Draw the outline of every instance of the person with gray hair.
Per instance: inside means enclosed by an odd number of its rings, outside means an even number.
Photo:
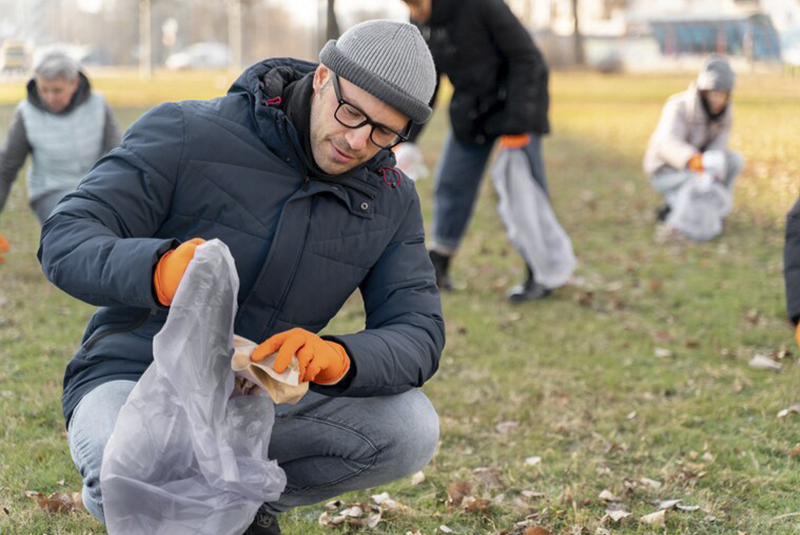
[[[78,190],[63,200],[44,223],[38,256],[46,276],[65,292],[101,308],[89,322],[82,344],[66,367],[62,401],[70,449],[84,481],[83,498],[88,511],[101,521],[104,517],[100,472],[103,453],[120,409],[153,359],[153,338],[164,326],[176,290],[200,243],[217,238],[226,244],[234,258],[240,286],[233,332],[258,344],[252,358],[255,362],[277,352],[274,368],[280,374],[294,357],[309,391],[295,406],[278,404],[268,454],[285,472],[288,482],[280,498],[263,506],[244,526],[248,535],[278,535],[277,515],[295,507],[326,500],[345,492],[373,487],[418,471],[430,461],[438,440],[438,417],[428,398],[418,389],[436,372],[446,336],[434,271],[426,249],[420,202],[412,181],[396,168],[392,148],[406,139],[411,125],[427,122],[436,81],[433,59],[419,31],[411,24],[376,20],[358,24],[322,48],[319,64],[288,58],[267,59],[249,68],[234,82],[227,95],[213,100],[162,104],[143,115],[127,132],[121,144],[89,171]],[[366,315],[365,327],[357,332],[318,335],[356,290],[361,291]]]
[[[677,199],[678,193],[687,182],[703,171],[703,153],[713,150],[724,152],[724,175],[721,181],[730,191],[745,162],[741,155],[727,148],[733,121],[731,97],[735,81],[735,74],[726,58],[712,54],[706,58],[696,79],[687,90],[670,97],[664,106],[657,126],[651,137],[644,157],[643,166],[653,186],[664,198],[665,204],[656,210],[656,221],[665,221]]]
[[[29,153],[33,156],[27,172],[28,199],[41,226],[61,198],[76,188],[80,180],[93,164],[120,141],[119,127],[112,111],[101,94],[92,90],[90,82],[77,61],[61,51],[52,51],[43,55],[34,67],[33,76],[27,84],[27,96],[17,107],[4,145],[0,152],[0,212],[4,207],[12,186]]]

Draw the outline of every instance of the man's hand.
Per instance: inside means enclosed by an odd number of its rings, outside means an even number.
[[[278,350],[278,355],[274,363],[274,370],[278,373],[282,373],[288,366],[293,356],[297,356],[300,367],[300,380],[304,382],[313,382],[324,385],[335,384],[346,374],[350,367],[350,360],[345,349],[338,343],[324,340],[315,334],[300,328],[295,328],[274,335],[257,347],[251,356],[251,360],[257,362]]]
[[[687,168],[693,171],[697,172],[701,172],[704,170],[703,161],[703,157],[702,153],[697,153],[691,157],[687,164]]]
[[[9,244],[7,240],[1,235],[0,236],[0,253],[5,253],[9,251]],[[1,254],[0,255],[0,263],[6,262],[4,256]]]
[[[174,297],[180,282],[192,259],[198,246],[206,241],[201,238],[195,238],[183,243],[175,249],[166,252],[159,260],[156,266],[154,274],[154,285],[157,297],[160,303],[165,306],[170,306]]]
[[[500,137],[500,148],[506,148],[515,149],[524,147],[530,143],[531,138],[529,134],[507,134]]]

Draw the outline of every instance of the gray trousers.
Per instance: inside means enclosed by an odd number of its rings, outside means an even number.
[[[650,178],[652,186],[664,197],[665,201],[669,206],[673,206],[677,198],[678,192],[685,183],[697,174],[696,172],[688,169],[677,169],[665,166],[651,176]],[[726,164],[727,172],[723,182],[730,191],[733,187],[736,179],[743,169],[744,163],[744,158],[738,153],[731,151],[725,151],[726,155]]]

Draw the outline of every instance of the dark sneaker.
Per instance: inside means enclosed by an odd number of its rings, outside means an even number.
[[[260,508],[257,513],[252,523],[243,535],[281,535],[281,531],[276,517]]]
[[[656,209],[656,222],[662,222],[666,221],[666,220],[669,215],[671,211],[671,205],[666,204]]]
[[[454,286],[452,281],[448,274],[449,266],[451,257],[432,250],[430,250],[429,255],[435,269],[436,283],[440,290],[449,291],[453,290]]]
[[[552,290],[536,282],[534,275],[530,267],[527,267],[527,276],[525,281],[521,284],[510,289],[508,293],[508,299],[513,303],[522,303],[528,301],[542,299],[550,295]]]

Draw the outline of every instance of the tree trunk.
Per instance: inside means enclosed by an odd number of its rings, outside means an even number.
[[[578,66],[584,66],[585,62],[582,36],[580,32],[579,17],[579,0],[572,0],[573,20],[573,43],[575,64]]]

